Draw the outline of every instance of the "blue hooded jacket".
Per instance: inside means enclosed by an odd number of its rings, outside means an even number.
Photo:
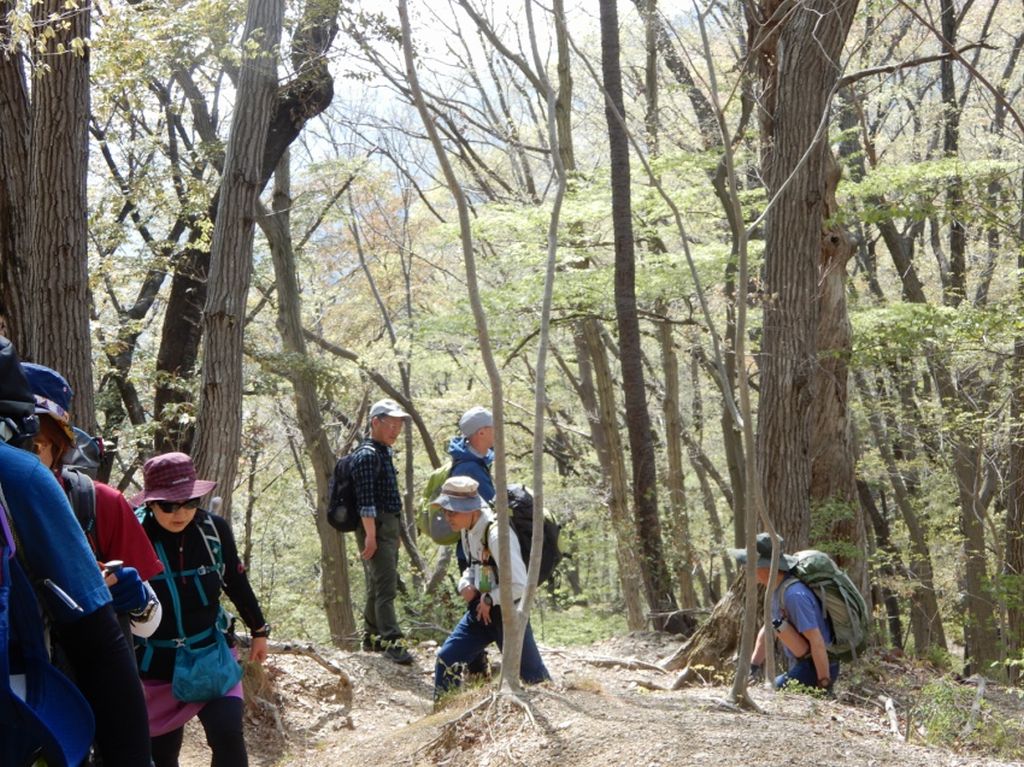
[[[479,494],[488,504],[492,504],[496,493],[490,469],[494,459],[494,451],[489,449],[485,457],[481,457],[474,453],[465,437],[458,436],[451,439],[448,448],[452,461],[452,469],[449,476],[467,476],[479,482]]]

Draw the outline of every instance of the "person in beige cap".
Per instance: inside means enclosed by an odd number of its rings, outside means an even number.
[[[498,561],[504,557],[498,542],[498,531],[493,513],[478,493],[478,483],[470,477],[458,476],[447,479],[433,504],[442,509],[452,529],[460,532],[461,541],[469,563],[458,585],[458,592],[467,604],[467,611],[438,652],[435,667],[434,699],[438,699],[461,684],[460,665],[470,662],[493,642],[501,649],[503,638],[503,627],[500,607],[501,587],[498,582]],[[529,685],[550,679],[528,623],[525,632],[519,677]],[[515,603],[522,598],[527,582],[527,572],[516,535],[509,535],[509,549],[512,580],[508,586]]]
[[[413,658],[405,646],[394,603],[397,595],[398,576],[397,572],[400,537],[402,504],[393,457],[393,446],[409,416],[393,399],[383,399],[373,404],[369,411],[369,436],[354,450],[351,469],[362,526],[356,529],[356,536],[364,566],[365,590],[363,650],[383,652],[390,660],[402,665],[412,664]]]

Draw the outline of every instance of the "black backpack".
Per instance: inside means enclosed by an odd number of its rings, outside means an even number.
[[[532,548],[533,514],[534,505],[532,495],[523,485],[514,484],[507,487],[507,494],[511,529],[518,539],[524,564],[528,567]],[[545,510],[540,569],[538,579],[538,586],[550,580],[563,555],[560,550],[558,541],[562,527]],[[484,540],[488,541],[489,529],[486,529]]]
[[[366,447],[371,451],[375,450],[369,442],[363,442],[354,451],[342,457],[336,462],[328,490],[328,503],[326,511],[327,522],[334,528],[342,532],[354,532],[360,527],[361,521],[352,472],[352,464],[357,453]]]
[[[96,530],[96,512],[95,489],[93,479],[84,471],[76,467],[64,466],[61,473],[65,491],[71,506],[91,548],[99,561],[104,561],[106,556],[100,551],[98,537]]]

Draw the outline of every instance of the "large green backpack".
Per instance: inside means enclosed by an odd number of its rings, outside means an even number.
[[[454,545],[459,539],[459,533],[452,530],[440,509],[430,507],[431,503],[438,495],[444,483],[450,475],[453,467],[452,461],[449,457],[430,474],[424,487],[421,496],[418,518],[418,529],[421,535],[429,536],[434,542],[440,545]]]
[[[802,582],[816,595],[832,628],[833,642],[828,648],[829,655],[840,660],[850,660],[863,652],[866,646],[870,620],[870,614],[862,595],[850,579],[826,553],[816,550],[804,550],[792,555],[799,561],[790,576],[785,579],[779,587],[779,603],[784,605],[785,591],[798,580]]]

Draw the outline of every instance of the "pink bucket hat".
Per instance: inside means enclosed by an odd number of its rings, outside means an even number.
[[[197,479],[195,468],[191,458],[186,454],[179,452],[171,452],[152,457],[143,465],[144,490],[131,499],[132,505],[139,507],[150,501],[161,501],[180,502],[201,497],[212,491],[218,484],[214,481]]]

